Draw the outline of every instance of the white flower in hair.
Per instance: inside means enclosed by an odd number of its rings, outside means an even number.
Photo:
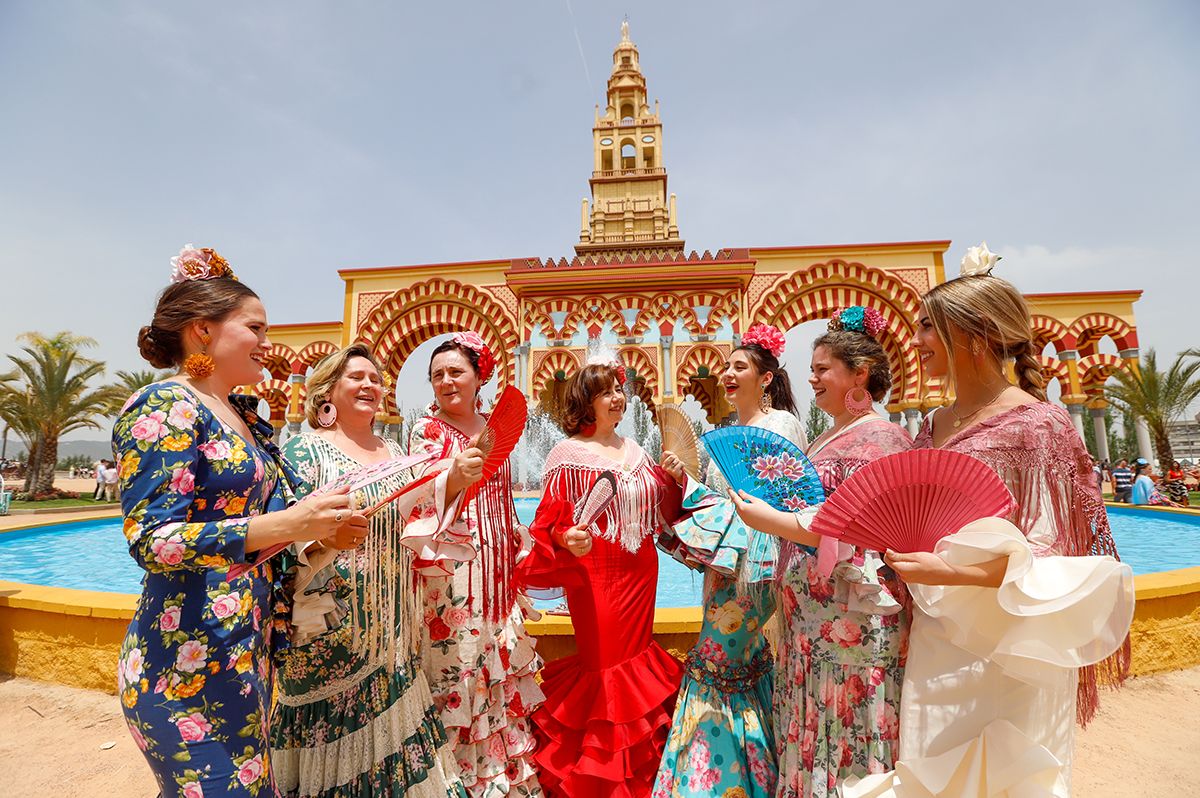
[[[960,266],[960,276],[966,276],[989,275],[992,271],[1001,256],[991,252],[988,248],[986,240],[978,246],[969,248],[962,260]]]

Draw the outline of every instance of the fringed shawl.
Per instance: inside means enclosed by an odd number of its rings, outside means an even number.
[[[479,555],[462,567],[471,568],[468,597],[473,602],[477,583],[481,589],[482,612],[489,621],[498,622],[508,617],[516,600],[514,580],[516,559],[521,544],[515,531],[517,525],[513,497],[510,462],[506,460],[497,472],[480,487],[473,501],[464,511],[468,527],[476,530]],[[444,438],[450,441],[449,453],[451,457],[470,447],[473,441],[458,429],[434,417],[423,417],[414,424],[410,439],[410,454],[424,448],[441,452]]]
[[[1092,460],[1064,408],[1044,402],[1018,406],[965,429],[949,438],[941,447],[976,457],[994,469],[1016,499],[1016,508],[1008,519],[1024,533],[1035,554],[1072,556],[1109,555],[1119,559],[1106,512],[1093,475]],[[1128,638],[1121,650],[1097,665],[1080,669],[1077,716],[1083,726],[1094,716],[1098,702],[1098,679],[1117,686],[1130,674],[1130,646]],[[926,420],[913,444],[914,448],[932,448],[932,413]]]
[[[569,439],[558,443],[547,456],[543,481],[545,496],[563,499],[575,503],[580,501],[596,478],[602,471],[612,471],[616,480],[618,496],[596,523],[604,539],[618,544],[627,551],[636,553],[647,536],[655,532],[661,523],[660,504],[664,497],[663,483],[655,471],[656,467],[642,448],[634,440],[626,438],[621,462],[593,452],[580,443]]]

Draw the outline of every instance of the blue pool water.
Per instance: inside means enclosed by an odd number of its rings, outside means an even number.
[[[120,518],[100,521],[66,523],[0,535],[0,580],[118,593],[139,593],[142,572],[130,557],[122,535]],[[1115,508],[1108,511],[1121,557],[1138,574],[1200,566],[1200,518],[1127,508]],[[661,607],[694,606],[700,604],[701,577],[661,553],[657,604]],[[517,512],[524,522],[530,522],[538,501],[534,499],[517,499]]]

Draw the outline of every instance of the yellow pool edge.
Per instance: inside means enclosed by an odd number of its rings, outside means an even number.
[[[120,645],[137,605],[138,595],[79,590],[0,581],[0,672],[69,685],[115,692],[115,668]],[[1134,675],[1145,675],[1200,666],[1200,566],[1135,576],[1137,604],[1131,631]],[[665,648],[680,658],[694,644],[703,622],[701,607],[660,608],[655,611],[654,637]],[[537,639],[538,652],[548,661],[574,653],[573,629],[569,616],[544,614],[541,620],[527,622],[528,631]],[[18,528],[27,529],[50,525],[38,521]]]

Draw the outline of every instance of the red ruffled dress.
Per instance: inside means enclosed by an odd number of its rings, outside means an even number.
[[[564,588],[568,600],[578,654],[546,664],[542,672],[545,703],[532,715],[538,744],[535,756],[545,794],[573,798],[644,798],[650,795],[665,743],[683,670],[681,664],[652,639],[658,564],[654,536],[662,524],[678,515],[681,497],[674,480],[653,463],[637,443],[627,439],[621,463],[596,455],[572,439],[560,443],[548,455],[543,497],[533,525],[534,551],[518,565],[518,579],[530,588]],[[610,469],[617,480],[618,496],[598,522],[591,551],[579,559],[555,543],[551,535],[571,527],[574,506],[599,473]]]

